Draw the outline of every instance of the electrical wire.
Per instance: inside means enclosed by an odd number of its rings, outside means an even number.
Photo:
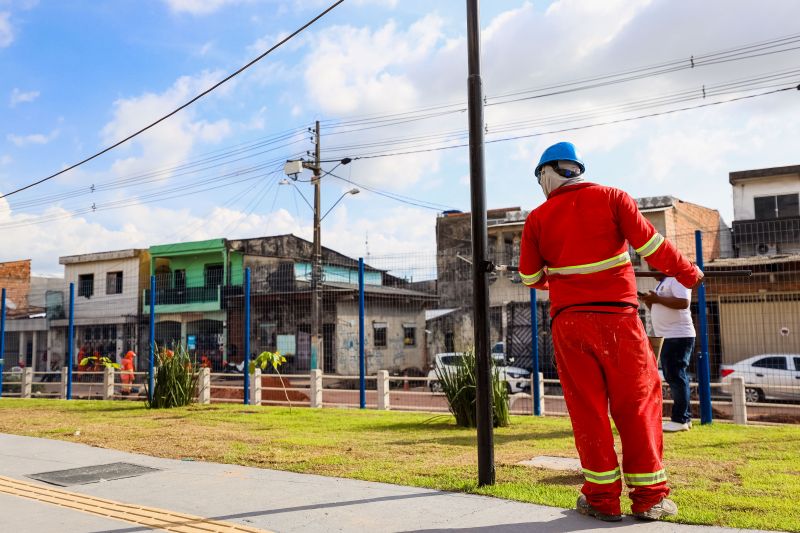
[[[800,42],[800,33],[787,36],[749,44],[729,49],[676,59],[647,66],[634,68],[619,72],[577,79],[540,87],[527,89],[486,97],[485,104],[489,106],[551,96],[651,77],[673,72],[728,62],[736,59],[736,61],[797,50],[798,46],[765,52],[765,50],[783,47]],[[429,106],[397,113],[364,115],[347,118],[321,121],[326,129],[355,125],[371,124],[392,119],[408,121],[425,120],[446,114],[466,112],[466,102],[462,102]],[[507,100],[511,97],[541,92],[552,91],[549,93],[516,100]],[[340,132],[327,131],[327,136]],[[570,90],[556,91],[554,90],[574,87]],[[612,78],[622,78],[611,83]]]
[[[455,209],[454,207],[433,203],[385,191],[361,184],[349,179],[341,177],[331,172],[322,170],[325,175],[329,175],[340,180],[357,186],[373,193],[402,203],[436,211],[442,211],[443,207],[447,209]]]
[[[490,144],[542,136],[550,134],[568,132],[621,123],[648,118],[708,107],[775,94],[791,90],[800,90],[800,85],[793,87],[785,87],[756,94],[743,96],[720,101],[707,103],[670,110],[592,124],[530,134],[487,140],[484,144]],[[433,152],[468,147],[468,143],[399,152],[366,154],[351,156],[352,160],[388,157]],[[327,159],[320,162],[335,162],[339,159]]]
[[[184,109],[241,73],[296,36],[343,2],[345,0],[337,0],[326,9],[302,26],[282,39],[266,51],[237,70],[175,109],[155,121],[123,139],[88,157],[57,172],[0,196],[0,198],[5,198],[33,187],[45,182],[86,163],[112,150],[148,130]]]

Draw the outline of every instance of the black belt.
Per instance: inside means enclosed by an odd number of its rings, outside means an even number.
[[[630,307],[638,309],[638,305],[628,302],[586,302],[584,303],[579,303],[568,305],[559,309],[553,316],[551,319],[551,325],[557,316],[558,316],[564,311],[570,308],[577,307],[583,307],[587,306],[598,307],[620,307],[618,308]]]

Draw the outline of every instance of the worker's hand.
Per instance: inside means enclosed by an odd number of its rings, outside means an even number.
[[[639,293],[641,299],[647,306],[651,306],[653,303],[657,303],[658,295],[652,290],[647,293]]]
[[[695,269],[696,269],[698,275],[698,279],[695,283],[690,289],[694,289],[698,287],[702,282],[704,278],[704,275],[702,271],[695,265]]]

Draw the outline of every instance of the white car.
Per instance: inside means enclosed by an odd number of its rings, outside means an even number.
[[[509,394],[521,392],[530,387],[531,372],[522,368],[510,366],[503,366],[504,360],[500,360],[493,355],[500,377],[500,378],[506,382],[506,387]],[[455,372],[457,367],[461,362],[463,358],[463,353],[455,352],[444,353],[436,354],[434,361],[434,368],[430,370],[428,374],[430,391],[435,392],[442,392],[442,386],[438,379],[437,370],[449,372]]]
[[[726,394],[731,394],[731,380],[735,377],[743,377],[745,382],[745,402],[760,402],[766,399],[785,400],[800,400],[800,354],[760,354],[743,360],[731,365],[721,365],[720,369],[722,386],[721,391]]]

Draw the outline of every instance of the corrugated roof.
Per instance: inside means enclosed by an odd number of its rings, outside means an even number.
[[[645,209],[654,209],[671,207],[679,200],[672,196],[667,195],[665,196],[657,196],[637,198],[636,201],[640,210]]]

